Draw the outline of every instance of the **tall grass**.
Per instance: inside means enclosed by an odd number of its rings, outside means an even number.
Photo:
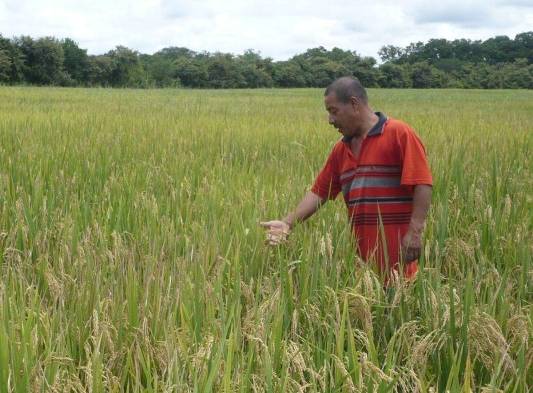
[[[177,90],[139,91],[131,90],[0,88],[0,392],[454,392],[525,392],[533,386],[532,314],[533,192],[533,93],[529,91],[440,91],[370,90],[373,107],[413,125],[426,144],[435,181],[433,202],[428,223],[420,274],[413,285],[400,284],[385,293],[377,276],[356,257],[342,201],[330,203],[306,224],[297,228],[286,247],[267,248],[259,220],[280,217],[296,204],[311,183],[339,135],[328,127],[320,90],[195,91]]]

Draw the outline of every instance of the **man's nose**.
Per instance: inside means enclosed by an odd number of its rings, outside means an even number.
[[[333,125],[334,124],[334,120],[330,114],[328,117],[328,121],[330,125]]]

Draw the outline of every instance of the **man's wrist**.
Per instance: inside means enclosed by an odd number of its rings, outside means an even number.
[[[289,229],[292,229],[294,224],[294,219],[292,217],[288,216],[280,220],[289,226]]]
[[[415,219],[412,218],[410,221],[408,230],[412,233],[420,235],[424,230],[425,224],[425,220]]]

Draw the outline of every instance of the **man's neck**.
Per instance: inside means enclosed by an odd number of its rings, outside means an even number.
[[[360,128],[361,131],[352,138],[352,142],[359,143],[364,139],[372,128],[376,125],[379,120],[379,118],[369,107],[365,117],[365,118]]]
[[[373,112],[370,109],[361,127],[362,132],[358,135],[354,135],[350,142],[350,147],[352,152],[356,159],[359,157],[363,140],[365,139],[369,132],[375,125],[379,121],[379,117]]]
[[[366,120],[364,124],[364,138],[368,134],[371,129],[377,124],[379,120],[379,116],[374,113],[369,107],[368,109],[368,113],[366,117]]]

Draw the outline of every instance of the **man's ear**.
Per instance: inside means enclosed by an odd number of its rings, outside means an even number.
[[[355,111],[358,111],[359,109],[360,104],[360,100],[356,97],[355,96],[351,96],[350,99],[350,104]]]

